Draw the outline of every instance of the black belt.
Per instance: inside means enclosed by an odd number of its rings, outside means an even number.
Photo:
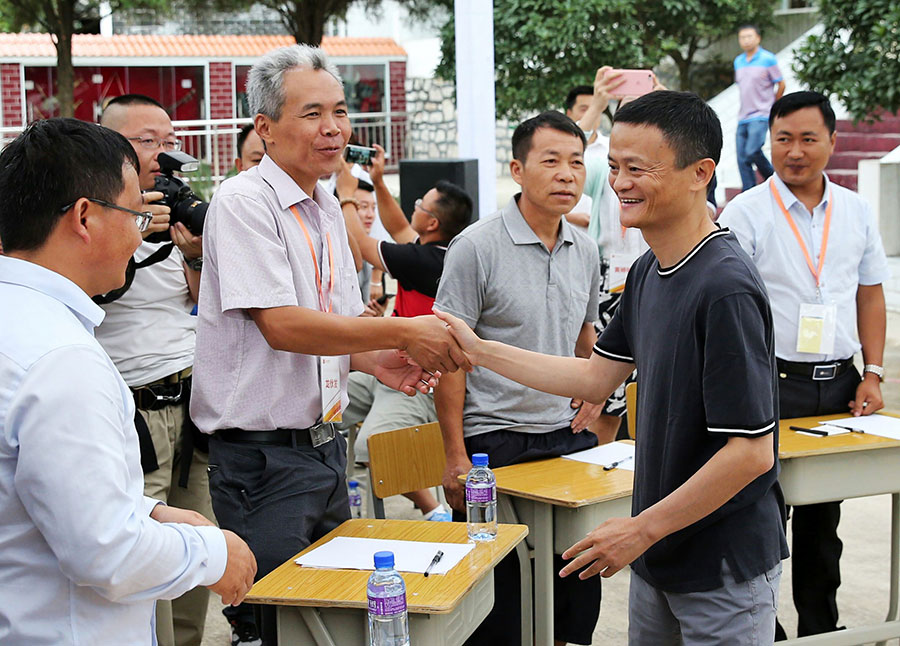
[[[273,445],[296,446],[302,445],[313,446],[312,431],[318,428],[320,433],[324,433],[327,442],[334,438],[335,433],[333,424],[325,424],[303,429],[283,429],[250,431],[234,428],[218,430],[214,433],[216,437],[228,442]]]
[[[826,381],[834,379],[853,367],[854,363],[852,357],[847,359],[821,363],[793,362],[780,359],[776,359],[779,373],[803,377],[815,381]]]
[[[167,407],[180,404],[189,389],[188,382],[191,378],[192,368],[188,368],[153,382],[132,389],[136,407],[142,410],[160,410]]]

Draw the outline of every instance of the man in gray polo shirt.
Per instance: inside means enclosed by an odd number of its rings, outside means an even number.
[[[585,178],[583,131],[567,117],[551,110],[521,123],[513,135],[512,177],[523,189],[499,214],[466,228],[449,246],[434,307],[458,316],[475,329],[479,336],[558,356],[589,356],[596,335],[592,324],[597,315],[600,284],[598,246],[563,219],[580,198]],[[457,476],[471,469],[470,454],[488,452],[492,468],[593,447],[598,438],[584,428],[600,414],[601,407],[573,402],[569,399],[532,390],[489,371],[477,368],[469,374],[459,371],[443,378],[435,394],[435,405],[442,430],[447,461],[443,488],[460,521],[464,504]],[[573,578],[556,580],[556,640],[588,645],[599,614],[600,592],[599,577],[584,581]],[[518,644],[519,634],[508,627],[519,625],[518,563],[514,554],[495,569],[497,592],[494,609],[468,643]]]

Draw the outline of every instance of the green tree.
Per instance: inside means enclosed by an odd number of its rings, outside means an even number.
[[[74,116],[74,73],[72,55],[72,36],[77,33],[97,33],[100,16],[100,0],[0,0],[0,23],[16,31],[23,29],[39,30],[50,34],[57,52],[57,86],[56,95],[61,116]],[[113,11],[132,6],[141,6],[161,9],[165,7],[165,0],[110,0],[109,5]]]
[[[283,25],[288,32],[293,35],[297,42],[313,45],[320,45],[324,32],[325,26],[330,19],[337,18],[343,18],[350,6],[355,4],[363,7],[368,10],[374,10],[381,4],[381,0],[260,0],[261,4],[277,12]]]
[[[797,77],[811,88],[839,99],[855,119],[877,118],[882,110],[891,113],[900,111],[900,5],[894,0],[819,0],[819,11],[823,26],[822,34],[810,36],[797,52],[794,67]]]

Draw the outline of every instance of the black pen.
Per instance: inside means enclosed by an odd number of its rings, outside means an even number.
[[[815,429],[807,428],[796,426],[789,426],[790,430],[798,431],[800,432],[809,433],[821,436],[828,436],[828,432],[826,431]]]
[[[831,426],[852,432],[857,433],[864,433],[863,430],[847,426],[844,426],[830,422],[823,422],[823,425]]]
[[[429,565],[426,569],[424,573],[424,577],[428,577],[433,567],[439,563],[443,556],[443,551],[438,550],[436,554]]]
[[[604,471],[610,471],[614,469],[623,463],[633,458],[633,456],[629,456],[622,459],[616,461],[608,465],[604,465],[603,468]]]

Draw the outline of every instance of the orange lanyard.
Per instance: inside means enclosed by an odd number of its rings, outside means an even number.
[[[770,188],[775,200],[788,222],[799,245],[804,254],[809,269],[816,283],[817,291],[819,286],[825,259],[830,229],[833,201],[833,196],[830,188],[826,210],[825,220],[820,251],[819,255],[818,266],[814,266],[811,256],[799,231],[797,226],[789,212],[785,207],[774,181],[770,180]]]
[[[329,260],[329,273],[330,273],[328,290],[327,295],[323,289],[323,285],[317,256],[312,239],[297,207],[295,205],[290,207],[291,210],[302,229],[307,241],[314,266],[316,283],[318,291],[320,309],[324,312],[332,312],[332,302],[334,283],[334,260],[333,249],[330,234],[326,232],[326,238]]]

